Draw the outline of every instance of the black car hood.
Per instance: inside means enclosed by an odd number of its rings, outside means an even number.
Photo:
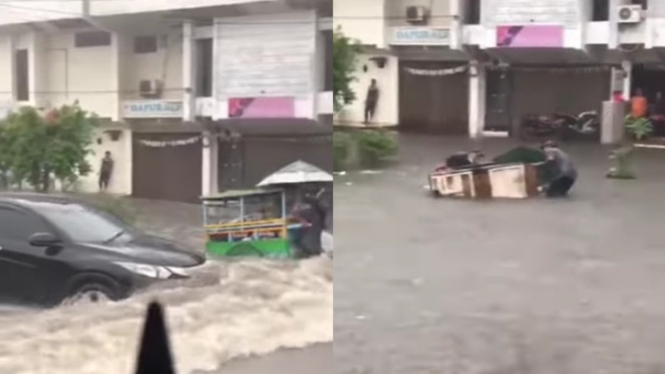
[[[116,241],[112,243],[105,244],[93,243],[86,243],[85,245],[91,248],[116,254],[126,261],[153,265],[183,267],[190,267],[202,264],[205,260],[203,256],[187,251],[174,242],[153,236],[143,235],[133,237],[128,241]]]

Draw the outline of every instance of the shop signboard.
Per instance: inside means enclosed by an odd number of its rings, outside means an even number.
[[[151,100],[141,100],[139,101],[127,101],[123,102],[123,118],[182,118],[183,114],[183,101]]]
[[[392,37],[390,41],[390,45],[401,46],[411,46],[415,45],[432,46],[450,46],[450,31],[448,28],[436,27],[397,27],[392,30]]]
[[[555,25],[526,25],[522,26],[497,26],[497,47],[502,48],[560,48],[564,47],[564,30],[563,26]]]
[[[228,102],[228,108],[229,118],[295,118],[295,101],[293,97],[246,97],[244,98],[231,98]]]

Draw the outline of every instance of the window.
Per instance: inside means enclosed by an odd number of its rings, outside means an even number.
[[[111,34],[107,32],[99,31],[95,31],[93,32],[81,32],[75,34],[75,46],[78,48],[96,47],[105,46],[111,46]]]
[[[594,21],[609,21],[609,0],[593,0],[592,19]]]
[[[213,57],[213,40],[211,39],[201,39],[196,41],[196,97],[212,97]]]
[[[480,23],[481,13],[481,0],[468,0],[466,9],[464,23],[471,25],[476,25]]]
[[[89,243],[101,243],[118,238],[122,235],[128,233],[130,229],[117,220],[105,214],[77,204],[45,204],[37,209],[51,222],[70,237],[74,242]]]
[[[16,95],[15,99],[18,101],[30,101],[29,82],[29,66],[28,49],[20,49],[15,51],[15,83]]]
[[[32,235],[36,233],[50,232],[42,221],[36,216],[28,213],[7,208],[0,207],[0,239],[6,239],[23,241],[27,242]]]
[[[157,37],[153,36],[140,36],[134,38],[134,53],[139,54],[146,54],[153,53],[157,52],[158,48],[158,44]]]

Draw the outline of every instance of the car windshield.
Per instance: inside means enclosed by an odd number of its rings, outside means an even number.
[[[111,216],[82,205],[76,204],[46,204],[42,207],[39,207],[39,211],[56,226],[70,237],[74,242],[95,243],[104,243],[118,238],[128,231],[128,227],[116,219]]]

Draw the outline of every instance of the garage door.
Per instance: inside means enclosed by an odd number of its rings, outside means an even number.
[[[225,153],[220,150],[220,158],[219,183],[221,189],[234,188],[247,188],[255,185],[268,175],[293,162],[301,160],[327,171],[332,172],[332,144],[331,137],[322,137],[284,138],[277,137],[267,138],[242,138],[242,171],[226,169],[222,165],[229,165],[222,158]],[[230,185],[229,179],[225,175],[240,173],[242,181],[241,185]]]
[[[195,139],[201,134],[197,133],[135,133],[133,147],[133,196],[143,198],[187,202],[194,203],[198,202],[202,191],[202,152],[200,139]]]
[[[399,82],[399,120],[401,129],[452,134],[466,134],[468,130],[468,75],[464,72],[449,74],[450,70],[467,64],[459,62],[446,63],[435,61],[400,61]]]

